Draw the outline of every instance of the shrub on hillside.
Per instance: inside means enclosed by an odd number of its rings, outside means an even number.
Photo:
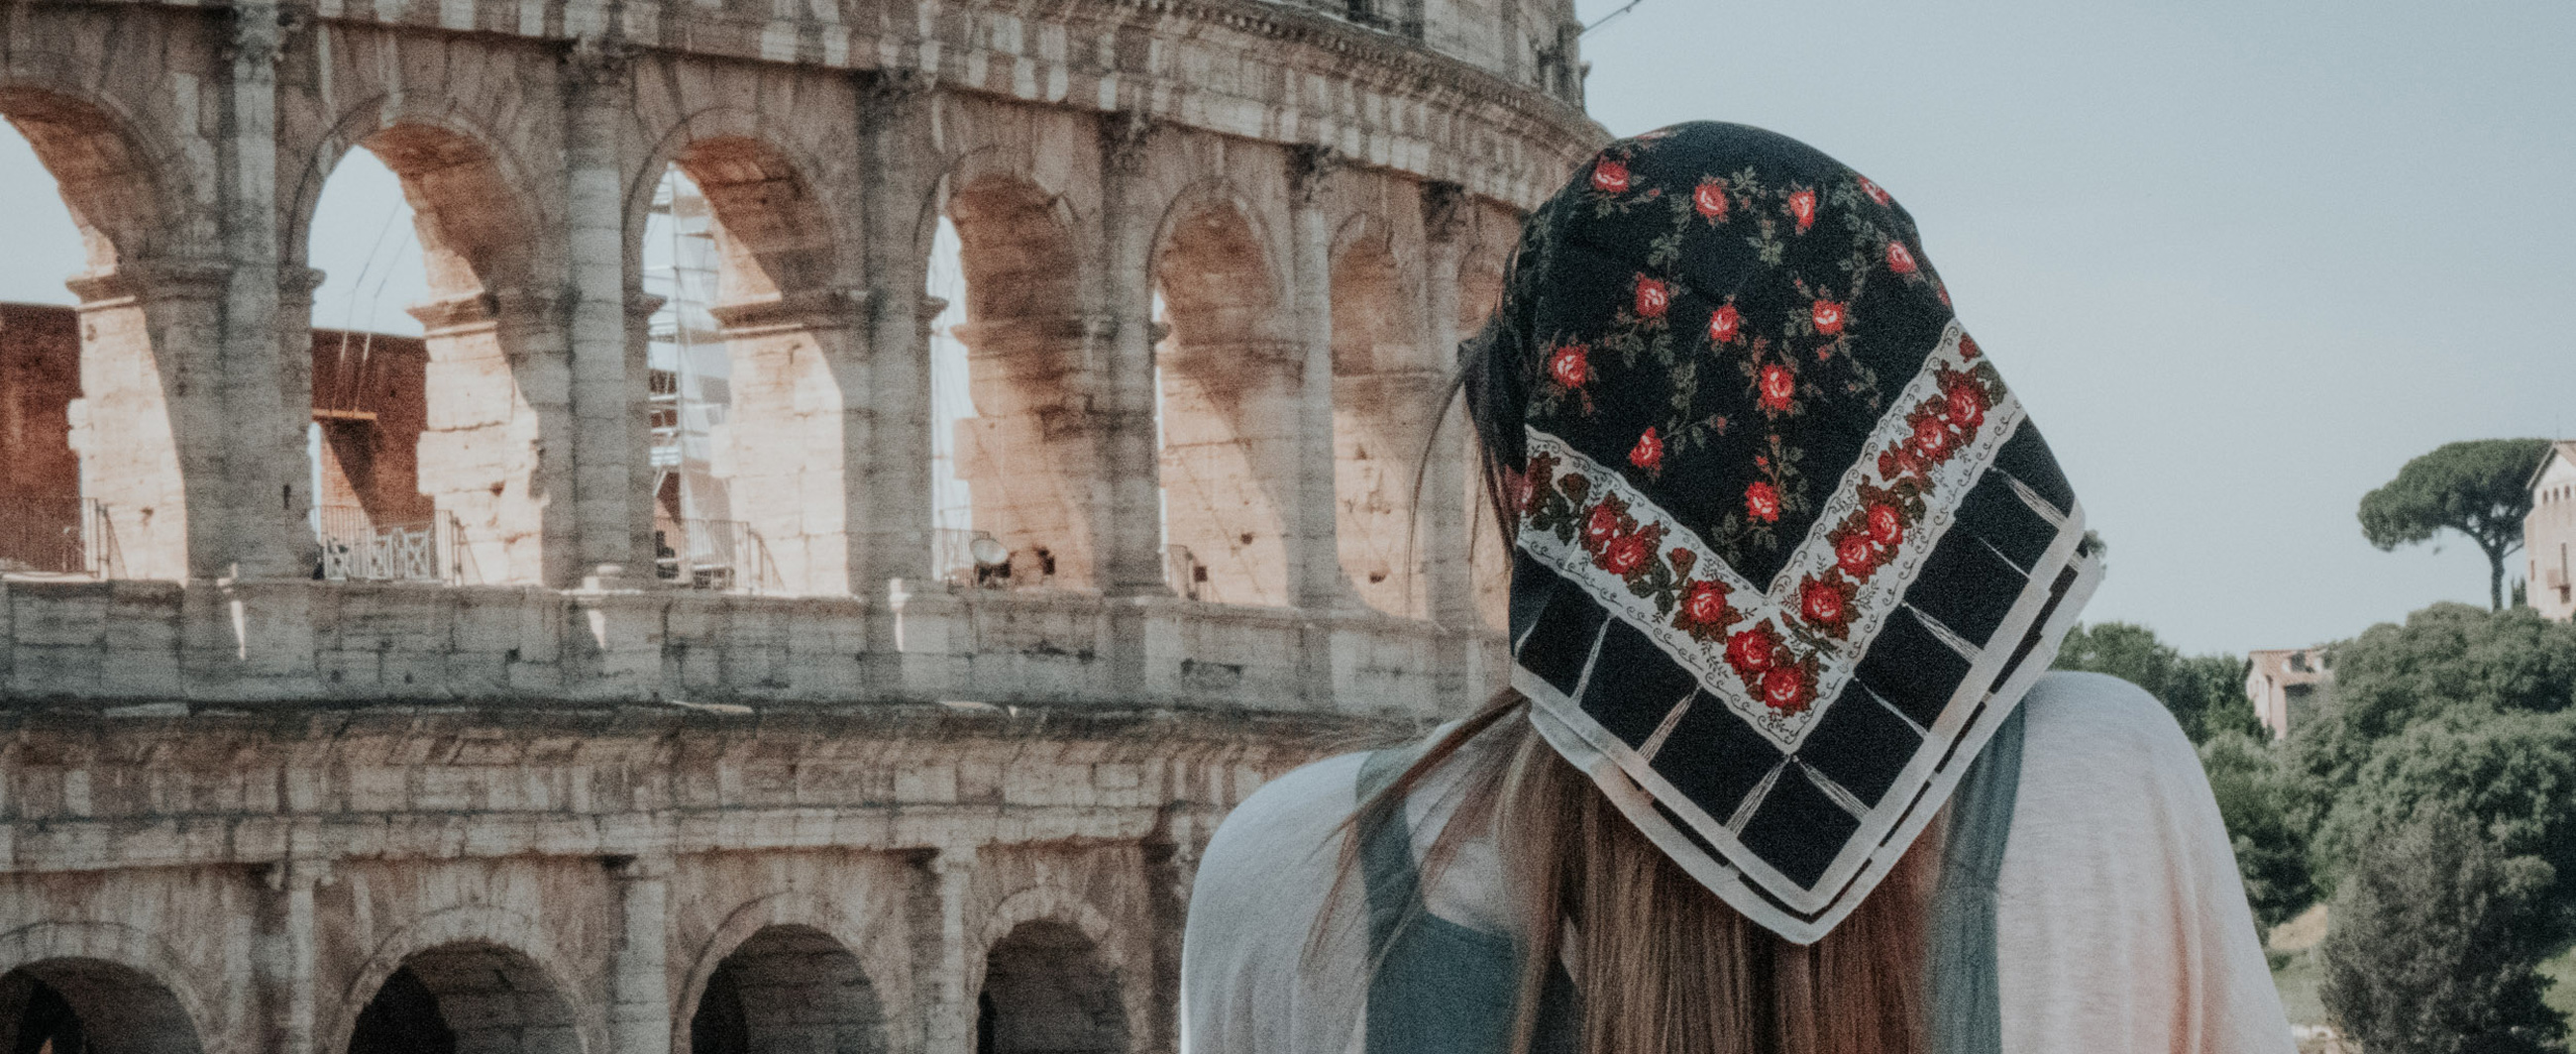
[[[2553,882],[2550,865],[2534,856],[2507,856],[2478,834],[2475,820],[2430,808],[2367,841],[2334,902],[2329,933],[2321,949],[2325,970],[2321,999],[2347,1035],[2372,1054],[2554,1054],[2565,1050],[2566,1022],[2541,1002],[2545,981],[2536,973],[2551,919],[2545,891]]]
[[[2296,807],[2295,774],[2287,765],[2282,746],[2233,730],[2214,736],[2200,748],[2201,759],[2230,838],[2247,896],[2259,924],[2268,931],[2306,908],[2314,899],[2305,833],[2292,819]]]

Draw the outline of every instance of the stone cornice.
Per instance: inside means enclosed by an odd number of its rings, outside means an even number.
[[[1463,184],[1472,193],[1519,209],[1535,205],[1606,133],[1577,107],[1411,38],[1268,0],[999,0],[943,5],[930,36],[920,36],[910,4],[889,0],[849,0],[843,21],[803,20],[797,23],[838,42],[824,54],[764,54],[782,22],[667,0],[641,19],[630,3],[627,25],[636,34],[618,41],[617,56],[648,62],[654,53],[796,64],[868,72],[871,88],[911,94],[932,90],[1018,98],[1022,95],[973,75],[996,68],[1035,67],[1037,79],[1070,85],[1035,104],[1098,112],[1131,111],[1162,125],[1344,150],[1354,164]],[[1121,49],[1112,57],[1101,40],[1146,34],[1177,46],[1210,46],[1241,54],[1286,76],[1254,77],[1259,82],[1297,84],[1315,77],[1393,102],[1392,106],[1339,101],[1293,103],[1176,80],[1174,73],[1136,68],[1143,59]],[[1250,104],[1286,128],[1225,127],[1215,114],[1248,112],[1242,106],[1205,104],[1219,99]],[[325,3],[325,19],[438,29],[408,17],[350,18],[347,7]],[[1015,22],[1023,48],[995,49],[985,28],[994,21]],[[1059,57],[1042,54],[1035,42],[1059,30],[1078,42]],[[528,37],[571,45],[576,36],[551,19]],[[1378,151],[1352,149],[1351,135],[1380,143]],[[375,6],[356,10],[405,13],[413,8]]]

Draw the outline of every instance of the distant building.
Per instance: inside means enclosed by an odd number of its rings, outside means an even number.
[[[2324,647],[2254,651],[2249,654],[2250,665],[2245,690],[2262,724],[2275,739],[2285,738],[2293,728],[2304,724],[2321,696],[2330,688],[2332,679]]]
[[[2528,560],[2528,602],[2545,617],[2560,621],[2576,619],[2576,440],[2558,440],[2532,477],[2533,502],[2524,524],[2524,545]]]

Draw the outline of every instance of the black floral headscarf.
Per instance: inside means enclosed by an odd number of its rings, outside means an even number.
[[[1969,762],[2043,668],[2099,574],[2074,496],[2047,447],[1978,345],[1961,330],[1908,214],[1878,185],[1805,144],[1743,125],[1694,122],[1610,144],[1526,222],[1504,304],[1470,353],[1484,360],[1470,387],[1489,455],[1511,480],[1516,526],[1510,627],[1515,679],[1545,736],[1680,866],[1750,917],[1792,942],[1821,938],[1865,896],[1937,811]]]

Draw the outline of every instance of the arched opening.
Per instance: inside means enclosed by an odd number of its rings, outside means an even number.
[[[570,1002],[548,976],[526,955],[500,945],[461,941],[413,954],[391,973],[359,1013],[351,1033],[347,1054],[580,1054],[581,1045]]]
[[[691,143],[661,175],[646,219],[642,254],[647,292],[662,299],[648,326],[654,548],[659,579],[678,586],[758,592],[839,593],[849,589],[849,523],[844,474],[865,464],[849,413],[864,410],[850,384],[852,330],[863,322],[842,292],[832,220],[806,180],[780,151],[745,136],[720,136]]]
[[[990,952],[978,1005],[976,1054],[1113,1054],[1129,1050],[1129,1026],[1114,975],[1106,969],[1088,938],[1076,927],[1060,922],[1038,921],[1017,925]]]
[[[454,581],[457,533],[421,486],[419,451],[428,420],[428,352],[421,320],[407,309],[433,300],[415,214],[403,194],[401,179],[373,153],[354,149],[342,160],[324,186],[314,208],[307,262],[325,277],[311,293],[311,395],[313,419],[306,434],[319,576],[333,580]]]
[[[0,326],[0,573],[178,579],[188,576],[192,468],[204,501],[219,501],[211,463],[188,464],[210,447],[182,451],[173,423],[174,403],[187,398],[184,361],[210,349],[179,346],[182,335],[212,332],[221,275],[176,261],[192,230],[162,209],[157,169],[112,116],[96,106],[41,90],[0,87],[0,113],[13,131],[0,131],[12,228]]]
[[[489,147],[455,130],[398,122],[364,136],[317,189],[306,235],[307,260],[325,265],[324,283],[312,293],[315,520],[323,577],[522,583],[561,581],[549,564],[569,562],[569,550],[549,552],[547,524],[569,518],[568,450],[547,455],[544,438],[569,429],[569,376],[561,368],[563,335],[534,271],[534,217]]]
[[[1416,313],[1404,309],[1410,300],[1391,245],[1381,232],[1368,231],[1338,252],[1330,274],[1338,556],[1356,594],[1372,610],[1416,618],[1426,614],[1428,583],[1423,569],[1439,540],[1422,535],[1415,513],[1426,445],[1448,374],[1422,337]]]
[[[1273,268],[1249,217],[1231,202],[1200,202],[1170,227],[1156,255],[1155,270],[1170,328],[1157,350],[1162,400],[1162,473],[1167,543],[1186,557],[1199,599],[1272,606],[1288,604],[1288,512],[1295,497],[1304,352],[1287,333]]]
[[[0,975],[0,1051],[9,1054],[199,1054],[202,1048],[190,1017],[171,991],[148,974],[128,966],[96,959],[62,958],[37,962]]]
[[[1098,389],[1105,334],[1087,323],[1078,301],[1079,261],[1072,235],[1051,197],[1031,183],[996,176],[975,180],[948,193],[940,227],[953,233],[962,303],[952,303],[933,326],[965,348],[967,396],[974,415],[955,420],[946,437],[953,443],[955,473],[966,489],[967,515],[942,518],[942,567],[950,573],[972,575],[985,585],[1095,587],[1099,536],[1107,498],[1087,396]],[[1008,558],[998,567],[975,568],[970,543],[978,534],[993,538]],[[934,241],[933,276],[938,277],[939,243]]]
[[[690,1021],[689,1054],[879,1054],[887,1049],[883,1009],[856,956],[826,934],[806,926],[781,925],[761,929],[720,962],[709,977]]]

